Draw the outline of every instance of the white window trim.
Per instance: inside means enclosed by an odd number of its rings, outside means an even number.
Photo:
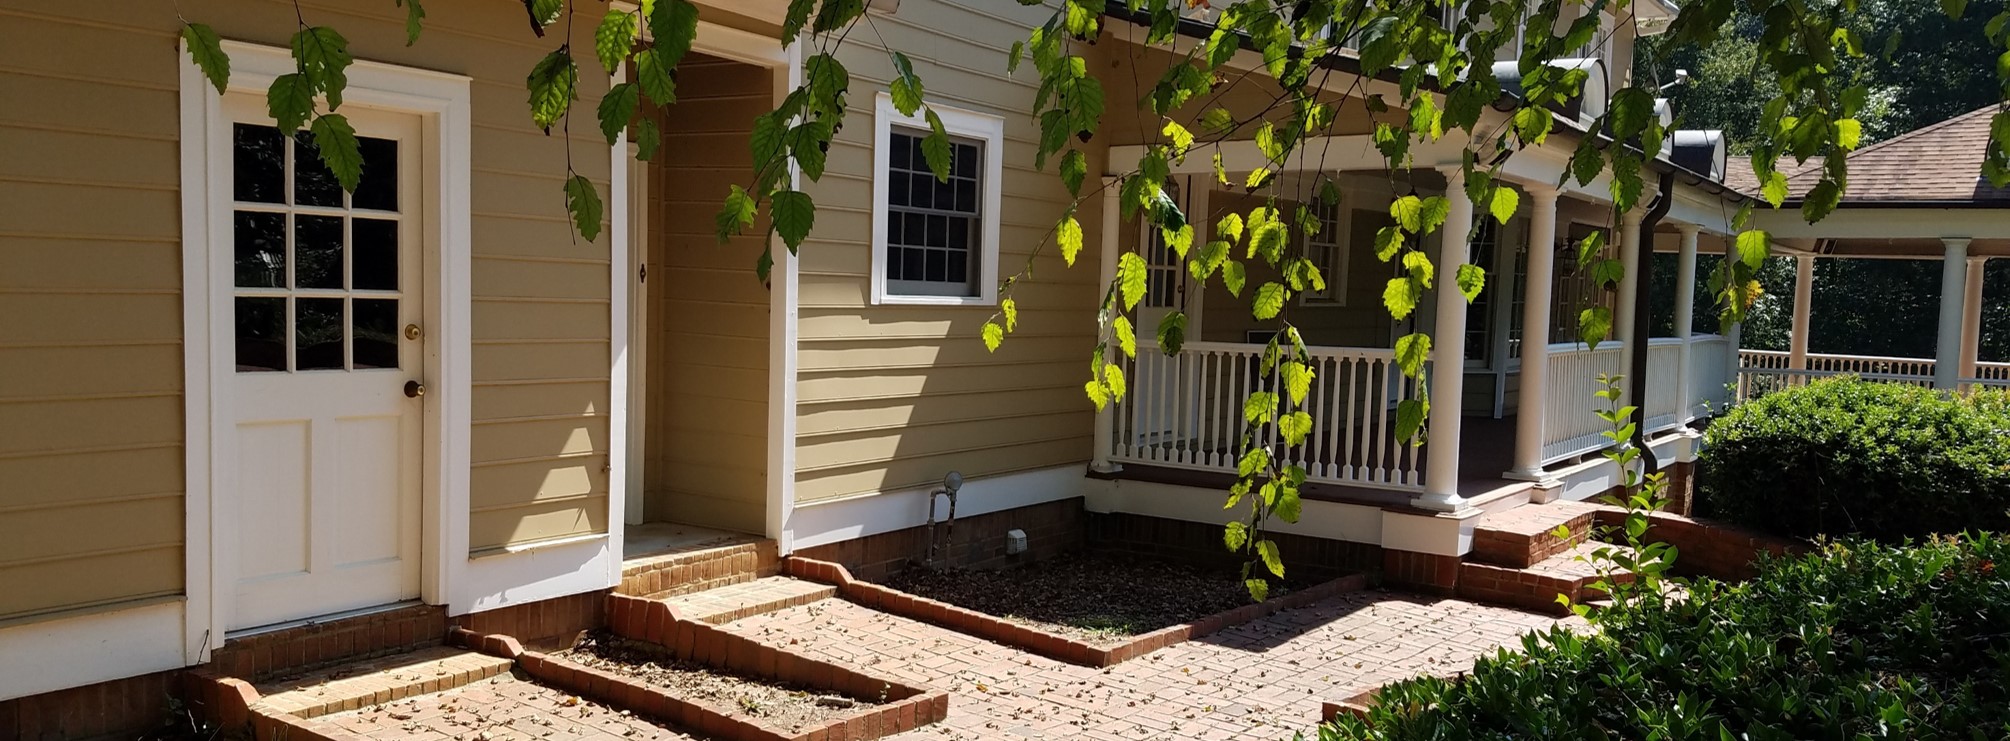
[[[978,265],[978,296],[934,296],[891,293],[886,276],[888,259],[887,230],[888,172],[890,165],[890,139],[894,125],[930,129],[924,117],[903,115],[895,108],[887,91],[876,95],[872,209],[871,296],[873,304],[912,305],[989,306],[997,304],[999,241],[1002,201],[1002,164],[1004,157],[1004,121],[1001,117],[937,105],[931,106],[950,135],[981,141],[984,145]]]
[[[426,268],[425,349],[427,385],[439,391],[425,396],[422,489],[422,599],[435,604],[454,603],[467,573],[471,396],[471,169],[471,80],[467,76],[358,60],[349,69],[345,103],[420,115],[427,159],[424,163]],[[231,151],[221,97],[184,52],[179,76],[185,362],[185,603],[183,654],[188,664],[202,663],[224,642],[235,566],[215,539],[226,524],[216,519],[226,510],[218,500],[234,494],[217,488],[236,461],[221,421],[230,419],[234,401],[227,378],[214,370],[232,367],[231,315],[213,293],[229,281],[230,267],[217,245],[228,228],[229,195],[221,189]],[[233,66],[228,88],[234,92],[262,93],[277,76],[296,71],[287,49],[234,41],[222,42]]]
[[[1345,307],[1347,303],[1349,268],[1354,245],[1348,244],[1352,234],[1351,223],[1352,204],[1356,196],[1352,191],[1342,189],[1339,200],[1334,206],[1335,216],[1333,229],[1330,234],[1318,235],[1331,241],[1320,241],[1318,237],[1307,237],[1308,246],[1315,243],[1330,247],[1328,264],[1318,265],[1327,287],[1323,294],[1308,290],[1299,293],[1300,306]]]

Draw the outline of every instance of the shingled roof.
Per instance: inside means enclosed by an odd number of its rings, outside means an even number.
[[[1994,188],[1981,173],[1989,138],[1991,118],[1998,108],[1990,106],[1868,146],[1848,155],[1848,181],[1843,204],[1882,205],[1969,203],[2010,207],[2010,189]],[[1790,191],[1798,197],[1812,189],[1823,173],[1817,162],[1811,160],[1808,166],[1795,167],[1789,174]],[[1750,180],[1750,166],[1746,165],[1741,179]]]

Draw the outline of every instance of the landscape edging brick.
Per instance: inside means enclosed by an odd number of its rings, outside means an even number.
[[[1102,668],[1143,656],[1153,651],[1345,593],[1365,589],[1369,581],[1364,573],[1334,579],[1266,601],[1243,606],[1143,634],[1109,646],[1098,646],[965,608],[852,578],[843,565],[792,555],[782,561],[785,574],[838,586],[839,596],[867,608],[933,624],[1071,664]]]

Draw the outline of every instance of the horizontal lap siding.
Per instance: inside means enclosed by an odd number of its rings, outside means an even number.
[[[765,524],[769,373],[769,293],[754,270],[766,232],[765,221],[721,246],[713,231],[713,218],[731,185],[752,182],[750,135],[752,120],[772,108],[773,74],[764,68],[693,54],[680,68],[679,100],[663,117],[664,147],[650,167],[650,333],[645,476],[645,517],[748,532],[762,532]]]
[[[0,432],[0,585],[0,620],[182,592],[183,530],[182,382],[176,64],[172,25],[134,23],[125,27],[76,22],[57,4],[0,1],[0,101],[0,195],[6,217],[0,220]],[[129,12],[173,19],[167,8],[133,8]]]
[[[909,488],[935,482],[951,469],[976,477],[1081,462],[1089,458],[1093,411],[1081,391],[1094,342],[1099,198],[1092,198],[1079,215],[1091,244],[1069,269],[1051,244],[1039,247],[1071,198],[1055,173],[1033,169],[1038,130],[1030,114],[1039,79],[1029,66],[1014,77],[1003,72],[1010,46],[1046,18],[1050,10],[967,0],[907,0],[896,15],[873,17],[878,36],[853,36],[841,55],[853,78],[846,125],[829,151],[829,168],[822,181],[806,186],[818,203],[817,228],[801,252],[796,500],[807,501]],[[1001,116],[1005,121],[1002,201],[999,270],[1009,276],[1024,267],[1037,248],[1033,276],[1016,289],[1020,327],[995,354],[984,351],[978,332],[997,307],[874,306],[870,302],[874,95],[885,89],[892,70],[879,39],[911,56],[931,103]],[[1102,153],[1091,151],[1091,170],[1101,171]]]

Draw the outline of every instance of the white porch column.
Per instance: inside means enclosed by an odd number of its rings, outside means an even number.
[[[1967,261],[1962,314],[1963,328],[1960,361],[1960,378],[1965,379],[1976,377],[1979,354],[1980,313],[1984,290],[1984,277],[1987,257],[1969,257]]]
[[[1548,353],[1556,237],[1557,190],[1545,185],[1527,185],[1522,188],[1531,198],[1520,367],[1520,387],[1517,411],[1515,452],[1511,474],[1519,478],[1542,479],[1542,450],[1546,434]]]
[[[1809,351],[1810,323],[1815,264],[1815,257],[1811,255],[1802,255],[1796,258],[1796,281],[1790,339],[1789,367],[1794,370],[1805,370],[1807,366],[1807,356]]]
[[[1098,246],[1100,257],[1099,275],[1100,285],[1107,286],[1115,279],[1119,255],[1120,215],[1120,179],[1105,177],[1104,182],[1104,197],[1102,205],[1102,228],[1100,242]],[[1091,470],[1108,474],[1122,469],[1111,461],[1114,443],[1114,418],[1116,402],[1111,402],[1095,414]],[[1112,361],[1112,354],[1106,350],[1104,356],[1106,362]]]
[[[1618,287],[1617,303],[1611,337],[1627,342],[1627,353],[1631,353],[1634,349],[1633,334],[1636,304],[1639,291],[1639,231],[1645,214],[1635,211],[1622,216],[1617,243],[1624,275]],[[1629,364],[1621,368],[1631,368]]]
[[[1728,350],[1725,377],[1734,390],[1728,402],[1734,404],[1743,400],[1746,394],[1742,372],[1741,340],[1742,336],[1742,322],[1734,322],[1729,328],[1727,338]]]
[[[1959,362],[1964,320],[1962,301],[1965,290],[1967,266],[1967,251],[1970,240],[1966,238],[1943,238],[1944,254],[1934,380],[1935,389],[1952,389],[1957,386],[1961,370]]]
[[[1416,506],[1443,511],[1455,511],[1466,506],[1459,492],[1465,337],[1468,303],[1452,279],[1469,260],[1473,207],[1458,169],[1448,169],[1446,195],[1450,205],[1442,231],[1436,270],[1436,325],[1433,335],[1432,370],[1429,378],[1431,407],[1428,418],[1429,445],[1424,492],[1412,501]]]
[[[1686,422],[1691,417],[1696,400],[1692,399],[1694,375],[1692,367],[1692,335],[1695,274],[1700,226],[1685,223],[1676,225],[1680,236],[1673,316],[1675,335],[1680,341],[1676,413],[1679,420]]]

